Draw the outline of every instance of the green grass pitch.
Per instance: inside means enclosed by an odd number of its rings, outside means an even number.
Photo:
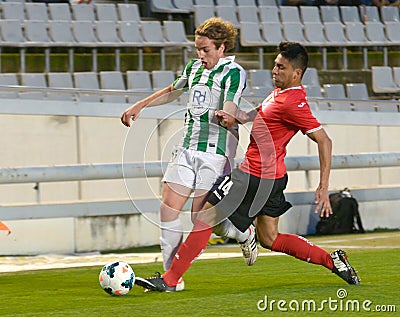
[[[117,297],[108,295],[99,287],[98,276],[101,267],[47,270],[13,273],[0,273],[0,316],[178,316],[285,316],[289,315],[304,316],[400,316],[400,279],[399,274],[400,258],[399,233],[394,233],[391,239],[373,239],[376,234],[354,235],[365,239],[358,240],[350,236],[341,236],[310,239],[321,244],[330,251],[335,239],[341,239],[341,245],[351,245],[352,249],[347,249],[350,261],[358,270],[362,280],[359,286],[349,285],[323,267],[305,263],[288,256],[260,256],[253,267],[247,267],[241,258],[206,260],[197,260],[185,275],[186,288],[184,292],[171,293],[145,292],[136,285],[128,295]],[[138,276],[147,276],[162,270],[162,263],[131,265]],[[236,246],[232,246],[229,252],[236,251]],[[205,252],[215,252],[215,247]]]

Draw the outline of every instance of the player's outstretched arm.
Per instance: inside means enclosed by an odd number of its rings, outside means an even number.
[[[142,109],[149,106],[156,106],[168,103],[178,98],[182,93],[182,91],[176,89],[171,85],[164,88],[137,102],[128,108],[122,113],[121,117],[121,121],[125,126],[130,127],[131,123],[131,120],[135,121],[138,117]]]
[[[316,190],[315,198],[315,202],[317,205],[315,212],[320,212],[321,217],[329,217],[330,214],[332,214],[332,209],[330,204],[328,191],[329,183],[329,177],[331,168],[332,154],[332,142],[325,130],[322,127],[321,129],[311,133],[307,135],[314,141],[318,144],[318,149],[320,164],[320,180],[318,188]]]

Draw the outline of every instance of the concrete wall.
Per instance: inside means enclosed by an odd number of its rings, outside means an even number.
[[[57,165],[85,163],[117,163],[123,161],[148,161],[169,160],[172,147],[182,135],[182,120],[169,120],[158,125],[157,119],[138,119],[131,129],[124,128],[118,118],[30,115],[0,115],[0,146],[2,150],[2,167]],[[6,222],[13,231],[12,235],[0,238],[0,254],[71,253],[159,244],[159,228],[140,214],[131,216],[45,219],[41,220],[18,220]],[[55,183],[40,183],[40,202],[53,202],[77,200],[101,200],[155,198],[160,197],[160,178],[149,179],[113,180]],[[400,147],[400,126],[391,127],[334,125],[325,125],[326,130],[333,140],[333,154],[345,154],[371,152],[397,151]],[[399,184],[400,168],[376,168],[332,171],[331,182],[331,189],[378,187]],[[367,229],[398,226],[400,221],[392,210],[392,202],[370,202],[359,206]],[[33,188],[35,184],[1,185],[0,200],[2,205],[17,204],[35,204],[37,199],[37,191]],[[282,220],[281,227],[283,231],[303,234],[308,232],[313,220],[310,216],[310,205],[294,207]],[[312,171],[307,179],[305,172],[290,172],[289,177],[288,192],[314,190],[318,184],[318,172]],[[317,154],[317,146],[305,136],[298,133],[288,147],[288,156]],[[242,127],[238,156],[242,158],[248,143],[248,133],[246,128]],[[158,217],[156,210],[154,217]]]

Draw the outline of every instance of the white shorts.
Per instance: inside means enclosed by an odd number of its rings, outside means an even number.
[[[182,185],[193,190],[197,189],[210,190],[216,181],[221,175],[230,173],[231,169],[227,157],[222,155],[204,152],[190,149],[186,149],[180,146],[175,146],[172,154],[172,158],[166,170],[162,181]]]

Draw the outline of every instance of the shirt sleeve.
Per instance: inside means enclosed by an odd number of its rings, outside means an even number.
[[[240,100],[242,93],[245,88],[246,84],[246,72],[241,68],[237,67],[230,70],[226,76],[223,83],[225,90],[224,101],[230,101],[234,102],[238,107],[240,104]]]
[[[174,88],[177,89],[185,89],[189,88],[188,80],[191,68],[192,68],[192,66],[196,60],[191,60],[185,67],[183,71],[182,72],[173,83]]]

